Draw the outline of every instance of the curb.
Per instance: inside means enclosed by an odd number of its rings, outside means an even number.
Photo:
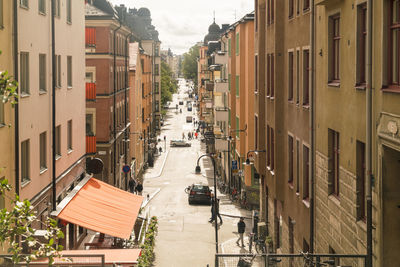
[[[159,193],[161,189],[159,187],[149,198],[145,198],[145,201],[142,203],[141,208],[142,208],[146,207],[149,202]]]
[[[169,154],[169,150],[167,150],[166,155],[163,162],[159,172],[155,175],[153,176],[145,177],[143,178],[149,179],[156,178],[160,176],[163,170],[167,159]]]

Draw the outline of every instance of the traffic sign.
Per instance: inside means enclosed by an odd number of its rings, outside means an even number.
[[[234,170],[238,169],[238,167],[237,160],[232,160],[232,170]]]
[[[123,172],[126,173],[130,172],[130,170],[131,170],[129,165],[124,165],[122,169]]]

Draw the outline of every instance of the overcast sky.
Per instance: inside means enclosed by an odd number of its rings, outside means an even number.
[[[213,13],[215,10],[216,23],[220,25],[224,23],[231,24],[242,17],[246,14],[254,10],[254,0],[110,0],[114,4],[124,4],[128,7],[133,8],[147,7],[151,11],[152,22],[158,31],[161,42],[162,49],[166,49],[170,48],[174,54],[183,54],[198,41],[202,41],[208,30],[209,25],[213,23]]]

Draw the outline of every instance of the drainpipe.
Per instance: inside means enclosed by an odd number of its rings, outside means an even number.
[[[367,267],[372,267],[372,257],[373,253],[372,242],[372,178],[372,107],[372,47],[373,7],[373,0],[367,0],[367,13],[368,19],[367,36],[368,40],[367,61],[367,80],[366,103],[366,178],[366,203],[367,209],[366,213],[367,217]]]
[[[19,106],[18,101],[15,105],[14,109],[15,123],[14,121],[15,127],[15,138],[14,142],[15,148],[15,186],[15,191],[18,196],[20,192],[20,181],[19,154],[20,156],[19,149]],[[13,0],[13,10],[14,14],[13,21],[14,41],[13,45],[14,53],[14,80],[18,81],[19,74],[18,65],[19,67],[18,56],[18,0]],[[16,93],[19,94],[19,87],[16,88]]]
[[[113,148],[114,153],[113,154],[113,181],[114,187],[116,184],[116,160],[117,144],[116,136],[117,132],[116,127],[116,96],[117,92],[116,67],[116,32],[122,27],[122,23],[119,19],[118,21],[120,25],[114,30],[113,31],[113,62],[113,85],[114,89],[113,96],[113,135],[114,139]]]
[[[124,111],[124,120],[125,124],[124,139],[125,139],[124,150],[125,155],[124,160],[124,164],[127,165],[128,156],[127,141],[129,136],[128,136],[127,119],[128,118],[127,113],[127,88],[129,87],[128,74],[128,70],[129,49],[129,45],[128,38],[132,37],[132,32],[126,37],[125,60],[125,89],[124,96],[125,100]],[[127,173],[125,173],[125,188],[127,191],[128,187],[128,180]]]
[[[314,253],[314,243],[315,227],[314,222],[315,200],[315,139],[315,37],[316,33],[315,28],[315,9],[314,0],[311,0],[311,30],[311,64],[312,68],[311,75],[311,82],[310,105],[310,118],[311,140],[311,157],[310,161],[311,167],[311,183],[310,206],[310,249],[310,253]]]
[[[55,128],[56,120],[56,79],[55,46],[55,6],[54,1],[51,1],[51,25],[52,53],[52,109],[52,201],[52,208],[54,212],[57,206],[56,199],[56,142],[56,126]]]

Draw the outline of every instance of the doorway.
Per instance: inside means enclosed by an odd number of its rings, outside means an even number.
[[[383,235],[383,266],[389,266],[396,262],[400,262],[400,255],[399,251],[400,243],[400,180],[400,152],[385,146],[383,146],[382,167],[382,179],[383,223],[382,227]]]

